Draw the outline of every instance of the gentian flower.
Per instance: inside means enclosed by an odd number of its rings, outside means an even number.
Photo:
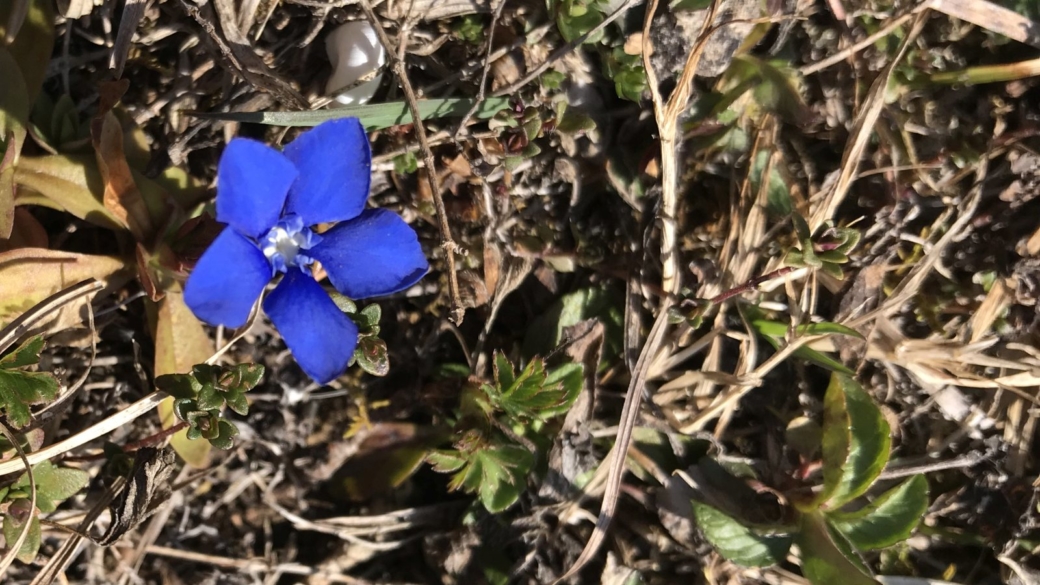
[[[354,300],[395,293],[414,285],[429,269],[414,230],[398,214],[382,209],[365,209],[370,183],[371,151],[365,130],[355,117],[326,122],[300,135],[280,152],[254,140],[235,138],[227,145],[218,165],[216,209],[217,220],[227,225],[197,262],[184,287],[185,304],[204,322],[234,328],[244,325],[259,294],[280,273],[284,275],[263,303],[263,309],[282,336],[304,372],[319,383],[325,384],[344,373],[358,342],[358,327],[341,311],[311,273],[315,261],[320,262],[335,290]],[[313,225],[339,222],[319,235]]]

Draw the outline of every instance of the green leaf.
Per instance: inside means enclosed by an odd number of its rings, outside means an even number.
[[[525,449],[515,445],[502,445],[491,447],[486,447],[469,454],[450,451],[438,451],[430,454],[429,459],[437,471],[458,470],[449,484],[449,490],[464,489],[468,492],[478,494],[486,509],[492,513],[503,511],[515,502],[525,487],[525,478],[533,462],[533,455]],[[463,465],[458,464],[460,460],[464,461]]]
[[[711,506],[697,501],[691,501],[697,523],[707,539],[723,557],[733,562],[746,567],[763,567],[773,565],[783,561],[792,542],[792,536],[787,534],[765,534],[757,532]]]
[[[837,334],[850,336],[863,339],[863,336],[856,330],[841,324],[829,322],[813,323],[803,324],[796,327],[795,331],[798,336],[808,335],[829,334]],[[782,338],[786,335],[789,325],[781,322],[761,319],[755,321],[753,325],[758,332],[763,335]]]
[[[367,373],[377,376],[386,376],[389,372],[390,367],[387,347],[385,341],[374,336],[369,335],[360,338],[354,356],[359,366]]]
[[[41,372],[26,372],[15,370],[0,370],[0,409],[5,411],[10,423],[16,427],[22,427],[28,424],[30,420],[29,406],[44,403],[54,399],[59,389],[57,381],[51,373]]]
[[[0,358],[0,369],[7,369],[18,368],[39,364],[40,354],[44,347],[44,340],[42,335],[37,335],[27,340],[20,346],[10,353]]]
[[[549,418],[564,414],[569,411],[580,394],[584,383],[584,368],[582,364],[574,363],[564,363],[550,371],[545,381],[545,386],[552,386],[561,385],[562,392],[556,406],[547,406],[541,409],[542,418]]]
[[[189,113],[195,117],[249,123],[254,123],[283,126],[315,126],[327,120],[349,117],[358,117],[367,130],[371,131],[413,122],[407,102],[396,102],[340,107],[328,110],[312,111],[274,112]],[[461,98],[438,98],[417,101],[421,119],[460,117],[466,114],[474,104],[476,100]],[[474,115],[478,119],[487,119],[509,106],[509,97],[492,97],[481,101]]]
[[[791,355],[797,358],[802,359],[829,370],[851,376],[855,373],[839,361],[823,353],[803,345],[794,350]],[[781,346],[779,339],[783,337],[787,330],[786,324],[770,321],[757,319],[751,321],[752,326],[776,350]]]
[[[108,229],[117,230],[126,229],[124,224],[103,205],[102,198],[104,190],[103,181],[94,157],[90,155],[54,155],[38,157],[23,157],[15,168],[14,182],[25,189],[19,189],[17,203],[40,205],[65,211],[79,218]]]
[[[17,163],[20,152],[25,142],[29,111],[29,100],[27,90],[17,63],[6,47],[0,46],[0,79],[5,80],[0,85],[0,239],[10,238],[13,229],[15,197],[13,182],[14,173],[13,166]]]
[[[433,470],[441,473],[450,473],[458,471],[467,463],[467,459],[460,453],[456,451],[440,450],[430,452],[427,456],[427,461],[433,466]]]
[[[53,3],[49,0],[27,0],[29,5],[26,17],[12,42],[7,48],[17,62],[22,74],[30,103],[34,101],[43,84],[54,43],[54,24]],[[0,3],[0,40],[6,35],[9,16],[18,2],[6,1]],[[4,84],[11,82],[10,77],[2,77]]]
[[[364,307],[358,315],[358,322],[359,328],[363,331],[368,331],[378,327],[381,316],[381,306],[375,302]]]
[[[178,399],[192,399],[196,398],[202,389],[202,385],[196,380],[194,376],[187,374],[167,374],[156,377],[155,384],[157,388]]]
[[[44,513],[53,512],[61,502],[74,495],[86,486],[90,479],[90,475],[85,471],[73,468],[61,467],[56,467],[49,461],[43,461],[32,468],[37,490],[37,508]],[[30,486],[28,474],[24,472],[12,487],[28,489]]]
[[[857,511],[848,513],[834,512],[827,514],[832,526],[841,531],[852,544],[861,550],[871,550],[887,547],[908,538],[926,512],[928,505],[928,484],[924,475],[917,475],[884,493],[868,505]]]
[[[837,540],[829,528],[823,515],[818,513],[810,513],[802,516],[802,520],[795,540],[801,552],[802,574],[814,585],[879,585],[847,545]]]
[[[582,386],[582,366],[578,364],[567,364],[557,369],[551,374],[546,374],[543,360],[537,359],[531,360],[521,373],[514,377],[512,366],[502,354],[498,353],[495,358],[496,384],[482,386],[493,405],[514,418],[544,420],[566,412],[580,393]]]
[[[18,553],[16,558],[23,563],[30,563],[34,561],[40,546],[42,534],[41,526],[37,514],[31,511],[26,511],[26,514],[30,514],[27,519],[30,524],[29,532]],[[16,542],[23,529],[26,520],[19,521],[15,514],[5,513],[3,517],[3,533],[5,541],[9,543]],[[28,500],[21,500],[27,504]]]
[[[606,330],[605,334],[603,359],[607,360],[621,352],[623,342],[624,302],[623,297],[616,289],[607,287],[589,287],[563,296],[529,326],[526,332],[522,348],[522,355],[526,358],[532,358],[537,355],[548,355],[561,341],[564,329],[586,319],[595,318],[602,322]]]
[[[232,448],[234,444],[233,438],[239,434],[237,427],[225,419],[220,419],[217,423],[217,431],[216,436],[209,439],[210,444],[222,450],[228,450]]]
[[[831,509],[835,509],[864,493],[880,474],[887,462],[890,454],[890,429],[881,412],[869,396],[852,377],[842,374],[834,373],[824,399],[823,438],[822,449],[824,488],[815,503]]]

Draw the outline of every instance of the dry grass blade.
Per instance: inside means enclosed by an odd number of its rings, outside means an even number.
[[[137,418],[158,407],[159,403],[167,397],[166,393],[157,391],[148,395],[115,414],[68,438],[43,448],[26,456],[31,465],[51,459],[109,433],[116,429],[128,424]],[[16,460],[5,460],[0,462],[0,476],[7,475],[21,470],[21,463]]]
[[[34,474],[32,468],[32,464],[21,447],[20,442],[13,431],[5,424],[0,421],[0,431],[3,435],[14,447],[20,460],[11,462],[20,465],[28,475],[30,492],[30,504],[29,508],[31,512],[36,510],[37,496],[37,491]],[[13,543],[9,542],[5,544],[8,550],[0,560],[0,578],[5,573],[17,556],[30,531],[32,523],[31,518],[27,518],[18,537]]]
[[[1034,47],[1040,48],[1040,25],[1026,17],[1010,9],[986,0],[933,0],[924,5],[927,7],[955,18],[960,19]]]
[[[587,542],[582,552],[570,568],[556,583],[564,581],[574,576],[590,561],[594,558],[605,539],[607,531],[615,513],[621,489],[621,483],[625,469],[628,450],[642,402],[648,371],[668,328],[668,311],[672,302],[666,298],[663,302],[656,319],[640,354],[628,388],[614,445],[607,457],[610,463],[600,511],[594,531]]]
[[[109,62],[109,67],[112,71],[113,78],[117,79],[121,77],[131,45],[131,41],[139,23],[144,14],[146,6],[146,0],[128,0],[124,6],[116,39],[113,46]]]
[[[923,29],[930,13],[925,9],[915,17],[909,33],[905,37],[896,55],[874,81],[851,131],[851,137],[843,154],[839,176],[832,189],[828,189],[809,220],[810,229],[814,231],[832,217],[846,196],[859,168],[860,162],[885,103],[885,94],[893,72]]]
[[[368,0],[360,0],[359,3],[378,36],[380,42],[386,50],[391,62],[391,66],[399,81],[412,115],[415,131],[419,141],[425,167],[425,174],[434,200],[441,237],[441,246],[445,251],[448,268],[449,290],[451,297],[451,314],[453,322],[457,325],[462,323],[465,310],[462,305],[457,272],[455,254],[460,248],[453,238],[441,192],[434,158],[419,110],[417,97],[408,77],[403,58],[406,41],[404,28],[400,34],[399,45],[395,50]]]

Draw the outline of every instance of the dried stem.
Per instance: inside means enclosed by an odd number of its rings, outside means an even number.
[[[406,72],[403,58],[405,45],[403,29],[396,52],[373,10],[369,0],[359,0],[359,4],[378,35],[380,42],[387,51],[391,61],[391,68],[397,76],[413,118],[414,126],[421,150],[426,171],[426,175],[434,202],[441,236],[441,247],[445,250],[448,267],[449,288],[451,297],[451,319],[457,325],[462,323],[465,310],[462,305],[456,268],[455,253],[460,249],[452,236],[441,192],[434,159],[418,108],[417,98]]]

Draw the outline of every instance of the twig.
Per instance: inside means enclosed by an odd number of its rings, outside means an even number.
[[[391,67],[398,78],[413,118],[415,128],[426,169],[426,175],[435,205],[441,237],[441,247],[445,250],[448,267],[449,290],[451,297],[451,320],[458,325],[462,323],[465,310],[462,305],[456,268],[455,253],[459,248],[452,236],[440,188],[434,159],[418,107],[417,98],[406,72],[403,57],[405,47],[403,29],[397,51],[393,50],[389,38],[375,14],[369,0],[359,0],[359,4],[374,28],[391,61]]]
[[[594,531],[582,552],[568,571],[556,581],[557,584],[577,574],[597,553],[606,536],[607,530],[615,514],[626,464],[628,449],[641,407],[648,370],[668,328],[668,311],[672,302],[669,297],[664,297],[658,315],[639,356],[626,395],[615,443],[607,457],[610,463],[605,489],[600,511]]]
[[[456,141],[461,130],[466,127],[468,122],[477,110],[485,97],[487,79],[492,62],[494,34],[497,22],[507,1],[505,0],[499,0],[493,11],[490,24],[487,29],[487,41],[486,55],[481,75],[481,79],[478,85],[478,93],[472,106],[465,114],[459,122],[452,134]]]

